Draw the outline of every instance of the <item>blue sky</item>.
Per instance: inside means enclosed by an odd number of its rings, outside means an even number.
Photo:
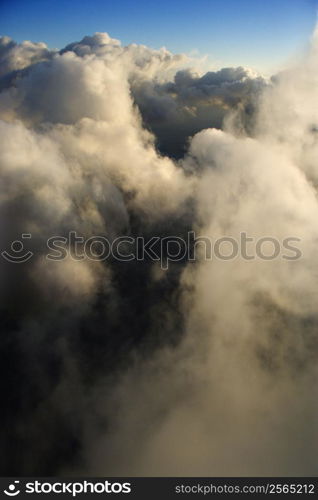
[[[0,0],[0,33],[10,36],[18,41],[26,39],[37,41],[44,41],[51,47],[61,48],[70,42],[97,31],[105,31],[125,44],[133,42],[145,44],[154,48],[165,46],[173,52],[187,52],[198,51],[199,55],[209,55],[209,62],[219,65],[247,65],[263,71],[274,68],[287,60],[295,53],[299,52],[307,43],[316,21],[318,6],[318,0],[164,0],[158,1],[142,0]]]

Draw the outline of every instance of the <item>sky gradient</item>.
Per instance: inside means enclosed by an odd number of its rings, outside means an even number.
[[[92,34],[97,31],[108,32],[113,38],[119,38],[125,45],[133,42],[145,44],[154,48],[166,47],[173,52],[183,52],[209,56],[209,62],[218,66],[243,64],[261,70],[267,70],[283,63],[304,47],[314,27],[317,15],[318,0],[199,0],[195,2],[187,0],[164,0],[160,2],[151,0],[120,0],[113,2],[106,0],[81,1],[51,0],[2,0],[0,4],[0,33],[10,36],[19,42],[26,39],[34,41],[44,41],[51,47],[60,48],[75,40],[80,40],[85,34]]]

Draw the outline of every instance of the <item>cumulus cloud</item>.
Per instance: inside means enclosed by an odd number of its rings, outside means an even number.
[[[170,156],[179,157],[184,155],[188,146],[188,138],[203,129],[208,128],[222,128],[224,120],[228,113],[236,111],[240,114],[243,125],[247,127],[253,116],[259,95],[267,84],[265,79],[242,67],[236,68],[224,68],[218,71],[212,71],[200,76],[189,69],[177,71],[172,81],[160,83],[155,80],[142,80],[133,86],[133,94],[142,114],[145,123],[155,134],[157,138],[159,149]]]
[[[14,71],[21,70],[40,61],[49,59],[53,51],[50,51],[45,43],[36,43],[29,41],[25,41],[20,44],[17,43],[9,37],[3,35],[0,39],[0,54],[2,65],[0,73],[0,76],[3,76]]]
[[[14,267],[2,259],[1,316],[5,326],[4,352],[8,359],[25,357],[26,376],[16,385],[16,373],[9,374],[5,389],[11,431],[6,428],[3,470],[21,472],[59,470],[73,448],[80,450],[82,442],[81,434],[86,417],[79,417],[75,426],[72,420],[64,423],[66,408],[55,395],[71,384],[79,385],[80,397],[75,396],[71,407],[88,404],[90,391],[84,396],[84,386],[93,387],[100,377],[110,377],[120,364],[127,365],[130,354],[142,342],[156,345],[157,327],[153,326],[152,311],[161,288],[152,278],[151,265],[128,265],[88,260],[75,260],[75,248],[72,244],[63,262],[53,262],[46,259],[48,237],[56,235],[66,238],[73,230],[86,239],[92,236],[106,237],[110,242],[118,236],[156,233],[160,231],[183,232],[188,222],[188,202],[193,183],[170,158],[157,155],[152,135],[142,127],[141,117],[131,97],[129,78],[134,67],[136,74],[148,70],[152,72],[162,63],[166,68],[174,58],[163,51],[155,52],[152,66],[150,49],[134,47],[126,49],[105,34],[97,34],[61,51],[32,57],[26,49],[30,44],[18,45],[4,38],[3,43],[9,46],[2,57],[11,61],[5,86],[0,94],[1,124],[1,249],[9,249],[11,242],[24,233],[32,234],[28,248],[34,255],[31,261]],[[171,287],[162,291],[164,314],[176,318],[173,295],[178,279],[178,273],[170,279]],[[66,427],[68,436],[59,453],[54,448],[56,439],[61,440]],[[46,438],[48,443],[40,449],[28,445],[28,439],[37,441]],[[53,421],[44,419],[50,407],[56,417]],[[34,370],[29,367],[32,360],[41,376],[34,376]],[[20,63],[14,63],[18,50],[21,54]],[[18,450],[22,446],[24,451],[19,458]],[[167,338],[172,327],[167,327]]]
[[[314,362],[317,324],[317,175],[315,161],[317,147],[316,84],[317,41],[304,61],[268,81],[244,68],[225,68],[202,75],[190,68],[187,57],[132,44],[125,47],[105,33],[98,33],[53,52],[43,44],[17,44],[7,37],[1,38],[0,58],[4,61],[0,97],[0,189],[1,248],[9,248],[12,241],[25,232],[33,235],[27,245],[34,255],[31,261],[17,266],[1,260],[1,319],[4,326],[3,341],[6,407],[2,467],[5,475],[79,473],[126,475],[306,475],[315,474],[317,405],[313,396],[318,377]],[[243,231],[256,240],[268,235],[280,242],[291,236],[301,243],[302,259],[247,260],[240,256],[233,260],[199,258],[196,263],[179,262],[164,270],[149,262],[127,262],[74,259],[75,249],[72,243],[62,263],[46,260],[46,240],[55,234],[65,238],[72,230],[87,238],[98,234],[112,241],[118,236],[181,236],[190,230],[213,240],[223,236],[239,239]]]

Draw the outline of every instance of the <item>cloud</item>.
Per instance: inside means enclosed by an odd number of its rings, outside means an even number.
[[[159,149],[166,154],[178,157],[185,155],[188,145],[188,138],[204,128],[222,128],[224,120],[229,112],[239,111],[246,127],[253,116],[258,97],[267,84],[266,80],[241,67],[236,68],[224,68],[218,71],[209,72],[201,76],[188,69],[179,71],[174,75],[174,80],[160,84],[155,80],[143,80],[133,86],[133,94],[138,105],[145,123],[155,134],[158,141]]]
[[[0,54],[2,65],[0,75],[1,76],[12,73],[14,71],[21,70],[31,65],[43,60],[46,60],[51,57],[52,51],[50,51],[45,43],[36,43],[29,41],[25,41],[20,44],[17,43],[9,37],[3,35],[0,39]]]
[[[3,421],[5,440],[2,468],[5,474],[18,475],[59,473],[125,475],[314,475],[317,451],[314,437],[317,406],[314,396],[318,375],[314,364],[317,324],[317,175],[315,161],[317,146],[317,117],[312,103],[316,101],[316,43],[303,62],[267,81],[243,68],[225,68],[202,75],[190,68],[187,57],[132,44],[125,47],[105,33],[99,33],[52,52],[43,44],[17,44],[5,36],[1,40],[1,58],[4,64],[0,97],[0,194],[1,248],[7,248],[21,233],[32,233],[29,247],[35,255],[31,261],[17,267],[1,259],[1,319],[4,326],[2,387],[9,425]],[[268,235],[281,242],[290,237],[301,240],[301,260],[223,260],[199,258],[196,263],[177,262],[164,271],[149,262],[131,262],[75,260],[72,243],[63,262],[45,260],[47,238],[53,235],[65,237],[73,230],[85,238],[97,235],[113,240],[118,236],[182,236],[190,230],[214,240],[226,236],[239,239],[243,231],[256,240]]]
[[[6,384],[3,388],[11,427],[6,433],[2,468],[8,472],[57,471],[70,460],[70,450],[79,450],[73,460],[79,459],[86,416],[80,417],[75,425],[67,415],[75,407],[88,405],[95,385],[102,378],[112,378],[119,366],[127,367],[132,352],[144,343],[155,346],[158,328],[153,325],[152,311],[160,294],[164,300],[156,309],[173,318],[161,323],[175,322],[178,315],[173,294],[178,282],[178,272],[170,280],[170,288],[160,291],[162,285],[154,283],[152,265],[74,260],[75,248],[71,245],[67,258],[60,263],[46,260],[48,238],[55,235],[66,238],[72,230],[85,238],[98,235],[112,241],[116,236],[150,234],[164,231],[169,217],[169,232],[182,232],[189,223],[187,203],[194,184],[170,158],[159,156],[155,149],[153,136],[143,128],[139,112],[132,100],[126,61],[139,72],[143,71],[143,61],[149,72],[162,63],[167,66],[171,57],[160,51],[154,55],[155,63],[151,64],[150,50],[145,48],[125,50],[106,35],[97,35],[83,40],[81,47],[31,58],[26,53],[18,66],[11,64],[5,86],[0,95],[1,123],[1,192],[0,197],[1,249],[10,249],[10,243],[26,232],[32,235],[27,247],[35,256],[26,263],[14,267],[1,258],[1,318],[5,328],[3,344],[4,355],[11,361],[17,359],[18,369],[6,375]],[[67,410],[59,395],[74,385],[79,387],[79,395],[74,392]],[[5,40],[13,50],[23,52],[22,47]],[[65,442],[59,452],[54,443],[61,440]],[[46,439],[46,444],[32,445],[29,440],[38,443]],[[131,59],[135,50],[137,61],[136,65]],[[49,411],[55,419],[45,419]]]

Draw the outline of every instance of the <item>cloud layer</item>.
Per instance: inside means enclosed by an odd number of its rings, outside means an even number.
[[[317,100],[317,44],[315,38],[304,61],[268,81],[240,67],[199,74],[186,57],[133,44],[126,47],[102,32],[51,52],[44,44],[16,43],[7,37],[0,38],[0,55],[3,70],[0,76],[0,193],[1,249],[6,249],[21,233],[31,233],[32,261],[16,266],[1,260],[2,382],[6,402],[2,425],[3,439],[2,472],[7,475],[53,475],[58,473],[130,475],[314,475],[317,451],[316,354],[317,348],[317,169],[316,164],[318,115],[313,105]],[[154,262],[76,261],[72,245],[63,262],[48,261],[45,256],[47,238],[75,231],[86,238],[99,234],[112,240],[118,236],[183,236],[190,230],[213,239],[224,236],[238,238],[243,231],[252,237],[299,238],[303,257],[298,261],[246,259],[224,260],[198,258],[196,263],[177,262],[163,272]]]

